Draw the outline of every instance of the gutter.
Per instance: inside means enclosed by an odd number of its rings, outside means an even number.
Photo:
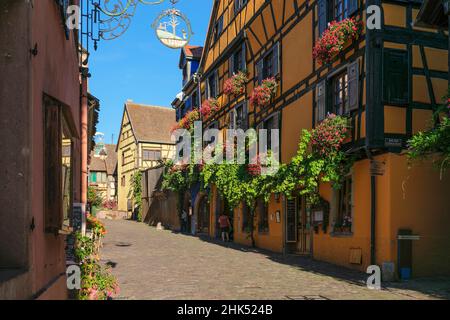
[[[370,259],[371,265],[376,265],[376,233],[375,235],[376,229],[376,176],[371,173],[369,167],[369,174],[371,175],[370,180],[370,186],[371,208],[370,212],[371,214],[370,237]],[[371,162],[373,160],[373,156],[368,146],[366,144],[365,149],[368,158]]]

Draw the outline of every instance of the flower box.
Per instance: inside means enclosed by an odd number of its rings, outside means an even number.
[[[333,57],[343,51],[346,43],[350,40],[355,40],[360,36],[362,29],[362,23],[352,18],[348,18],[339,22],[335,21],[331,22],[320,38],[315,45],[313,49],[313,58],[317,60],[321,64],[326,64],[331,62]]]
[[[224,93],[228,95],[233,95],[237,96],[244,93],[245,91],[245,87],[248,81],[247,74],[241,71],[240,71],[236,74],[235,74],[230,78],[225,81],[224,86]]]
[[[203,118],[206,119],[220,110],[220,106],[217,100],[211,98],[204,101],[200,109],[200,112]]]
[[[257,107],[264,107],[268,105],[273,97],[276,95],[278,85],[274,77],[263,80],[260,86],[255,87],[250,98],[250,102],[252,106]]]

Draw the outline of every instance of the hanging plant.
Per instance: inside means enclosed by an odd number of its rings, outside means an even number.
[[[245,91],[245,87],[248,81],[248,78],[246,73],[242,71],[240,71],[236,74],[235,74],[230,78],[225,81],[224,86],[224,93],[228,95],[233,95],[237,96],[244,93]]]
[[[327,118],[320,123],[312,132],[311,141],[313,152],[317,153],[320,156],[327,156],[340,150],[345,139],[347,137],[349,124],[347,118],[343,117],[339,117],[334,114],[330,114]]]
[[[264,80],[260,86],[255,87],[250,98],[250,102],[252,106],[257,107],[264,107],[268,105],[273,97],[276,95],[277,88],[277,84],[275,78],[273,77]]]
[[[351,39],[355,40],[360,36],[362,29],[362,23],[352,18],[348,18],[339,22],[335,21],[329,23],[328,29],[324,31],[324,32],[313,48],[313,58],[317,60],[321,64],[330,63],[333,57],[344,49],[345,43]]]
[[[434,119],[437,125],[425,131],[416,133],[408,142],[409,148],[408,153],[408,157],[410,161],[419,160],[423,160],[431,157],[433,163],[437,166],[440,171],[440,179],[442,180],[445,171],[450,168],[450,86],[448,89],[448,94],[442,98],[442,103],[436,111],[434,115]]]
[[[200,109],[200,112],[203,118],[206,119],[210,117],[212,115],[220,110],[220,105],[217,99],[210,98],[206,100],[205,100],[202,105]]]
[[[189,130],[193,129],[194,125],[194,122],[200,120],[200,113],[198,109],[194,109],[190,111],[178,122],[178,123],[173,126],[172,125],[171,132],[172,132],[178,129],[184,129]]]

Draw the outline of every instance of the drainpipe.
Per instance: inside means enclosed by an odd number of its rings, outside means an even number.
[[[369,172],[371,176],[370,186],[371,192],[371,214],[370,249],[370,257],[371,265],[376,265],[376,248],[375,244],[376,238],[375,234],[376,230],[376,176],[372,174],[369,168]],[[369,160],[372,161],[373,157],[371,151],[366,144],[365,149],[366,153]]]

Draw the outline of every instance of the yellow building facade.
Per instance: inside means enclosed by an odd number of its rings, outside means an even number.
[[[121,211],[132,211],[135,205],[133,197],[132,182],[132,177],[136,172],[161,165],[161,161],[172,158],[175,150],[175,146],[171,139],[171,129],[175,123],[175,111],[171,108],[138,104],[128,102],[125,104],[120,133],[117,145],[117,156],[118,162],[117,166],[118,186],[118,209]]]
[[[440,179],[438,171],[426,162],[410,167],[405,154],[408,140],[412,134],[430,127],[433,112],[448,89],[448,36],[447,32],[415,27],[414,22],[421,4],[390,1],[295,0],[277,1],[252,0],[244,1],[217,0],[214,4],[199,71],[202,77],[199,87],[202,101],[216,97],[222,109],[204,123],[204,128],[216,127],[225,132],[240,107],[243,111],[240,122],[244,127],[280,129],[280,154],[282,163],[289,162],[296,153],[301,131],[313,128],[330,112],[348,117],[351,124],[350,136],[345,148],[357,158],[341,190],[334,190],[327,183],[320,186],[321,206],[310,208],[301,197],[290,201],[281,195],[273,195],[267,206],[261,205],[255,220],[251,222],[243,204],[233,212],[234,242],[251,245],[247,230],[248,223],[254,223],[256,246],[274,251],[309,255],[317,259],[364,271],[369,265],[377,264],[401,277],[450,274],[450,210],[446,202],[450,188],[450,176]],[[363,24],[359,38],[348,41],[342,51],[328,64],[321,65],[313,58],[312,49],[331,21],[353,18]],[[274,76],[278,84],[277,92],[268,107],[254,108],[249,102],[250,93],[263,79]],[[246,70],[249,79],[244,94],[229,97],[223,93],[224,82],[239,70]],[[210,236],[217,236],[217,217],[224,208],[216,189],[210,186]],[[366,27],[366,7],[375,4],[381,11],[380,30]],[[343,212],[351,217],[351,228],[341,228]]]

